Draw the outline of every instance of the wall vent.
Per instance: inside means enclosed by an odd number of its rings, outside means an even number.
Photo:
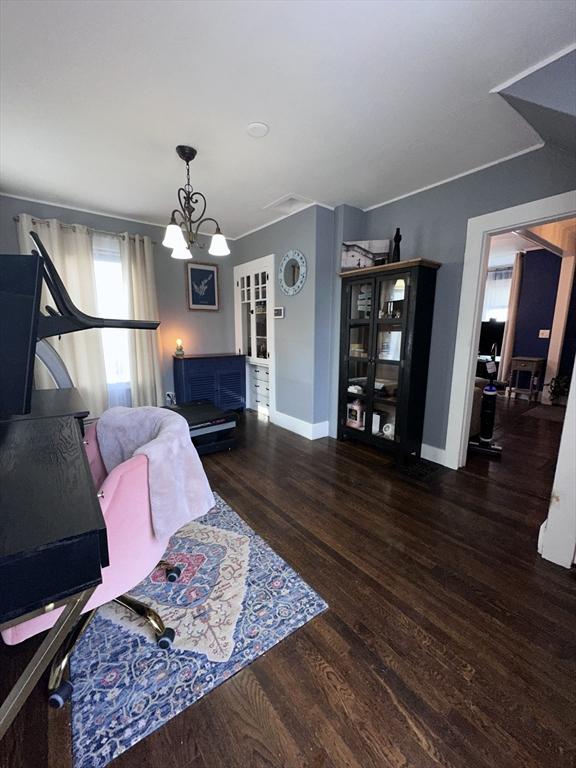
[[[297,194],[290,193],[262,207],[262,210],[272,211],[281,215],[288,215],[303,209],[313,203],[314,201]]]

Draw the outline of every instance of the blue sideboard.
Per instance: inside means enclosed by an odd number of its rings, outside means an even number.
[[[245,356],[236,354],[220,354],[216,355],[189,355],[173,358],[174,386],[178,405],[200,400],[208,400],[216,406],[225,410],[244,410],[246,400],[246,371]]]

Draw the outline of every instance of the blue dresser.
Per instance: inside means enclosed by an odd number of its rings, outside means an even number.
[[[224,410],[241,410],[245,409],[246,387],[246,371],[245,356],[236,354],[221,354],[217,355],[189,355],[173,358],[174,385],[177,403],[180,405],[200,400],[208,400],[218,407]]]

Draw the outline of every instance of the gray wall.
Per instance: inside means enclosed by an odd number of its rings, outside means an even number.
[[[576,116],[576,51],[573,51],[558,59],[507,87],[501,93],[557,111]]]
[[[37,218],[56,218],[67,224],[80,224],[91,228],[120,233],[125,232],[150,236],[154,242],[154,258],[161,325],[159,329],[162,348],[162,368],[164,391],[173,391],[172,354],[177,336],[183,338],[187,353],[224,352],[232,351],[234,346],[233,319],[233,298],[231,277],[231,256],[217,260],[201,250],[194,253],[194,258],[201,262],[219,264],[220,290],[220,312],[188,311],[185,275],[185,263],[170,258],[169,251],[160,244],[163,238],[163,228],[126,220],[4,196],[0,196],[0,253],[19,253],[17,227],[14,217],[21,213],[28,213]]]
[[[312,423],[316,420],[314,411],[315,405],[314,387],[315,369],[315,313],[317,229],[319,215],[324,229],[325,225],[323,209],[313,206],[235,241],[232,248],[232,258],[235,265],[272,254],[276,257],[273,277],[276,287],[275,305],[285,307],[285,318],[275,321],[276,357],[276,409],[282,413]],[[299,249],[307,257],[308,277],[302,290],[296,296],[286,296],[278,289],[277,272],[280,260],[289,249]]]
[[[470,218],[574,189],[576,176],[576,158],[549,146],[544,148],[365,213],[345,204],[333,212],[316,205],[231,243],[232,256],[217,260],[220,270],[220,300],[222,309],[218,312],[188,312],[183,264],[173,260],[161,245],[162,228],[0,196],[0,252],[18,251],[14,216],[21,212],[110,231],[149,234],[155,242],[155,259],[163,351],[163,376],[166,390],[172,389],[172,353],[176,336],[183,337],[187,353],[230,352],[234,348],[233,265],[275,253],[276,305],[285,306],[285,319],[276,321],[276,408],[280,412],[314,424],[330,418],[330,434],[336,433],[339,343],[340,293],[340,245],[344,240],[389,238],[399,225],[403,234],[402,259],[422,257],[442,262],[438,277],[423,442],[443,449],[445,443],[467,223]],[[301,293],[289,298],[279,292],[276,275],[281,256],[292,247],[301,250],[308,259],[308,279]],[[216,262],[200,252],[198,260]]]
[[[403,259],[421,257],[439,261],[443,264],[438,274],[423,442],[441,448],[445,447],[448,413],[467,225],[470,218],[568,191],[576,186],[576,158],[549,146],[448,183],[367,212],[365,239],[385,238],[394,233],[395,227],[400,227],[403,235],[401,254]]]
[[[333,312],[334,308],[332,284],[333,276],[334,243],[335,227],[335,213],[325,208],[317,207],[316,248],[314,339],[314,423],[329,421],[330,403],[329,397],[331,372],[331,345],[334,332]]]

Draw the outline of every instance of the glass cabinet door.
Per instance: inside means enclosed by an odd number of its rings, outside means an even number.
[[[269,335],[268,311],[269,275],[266,270],[251,271],[247,266],[245,273],[238,276],[235,291],[235,301],[239,306],[239,312],[236,316],[240,333],[237,337],[239,342],[239,350],[249,358],[260,361],[269,360]]]
[[[366,429],[366,409],[368,398],[369,366],[370,366],[369,353],[370,329],[369,323],[359,325],[352,325],[349,329],[348,335],[346,397],[347,401],[346,426],[362,431]]]
[[[350,286],[350,299],[349,312],[348,316],[350,320],[370,320],[372,313],[372,300],[373,284],[371,281],[364,283],[355,283]]]
[[[242,344],[242,352],[249,357],[252,355],[252,319],[251,304],[250,275],[240,277],[240,300],[241,322]]]
[[[351,283],[348,294],[347,323],[346,371],[345,375],[346,403],[345,424],[348,428],[364,432],[368,425],[367,410],[369,399],[369,389],[371,358],[370,354],[371,334],[371,326],[374,280],[359,283]]]
[[[398,391],[400,386],[401,366],[406,317],[408,274],[398,276],[381,278],[377,282],[377,302],[378,311],[375,320],[375,341],[374,374],[369,420],[371,433],[375,438],[398,442],[400,438],[400,425],[397,418]]]
[[[254,275],[255,305],[255,326],[256,348],[256,356],[260,359],[267,359],[268,355],[267,330],[267,301],[266,296],[267,290],[267,273],[263,271]]]

